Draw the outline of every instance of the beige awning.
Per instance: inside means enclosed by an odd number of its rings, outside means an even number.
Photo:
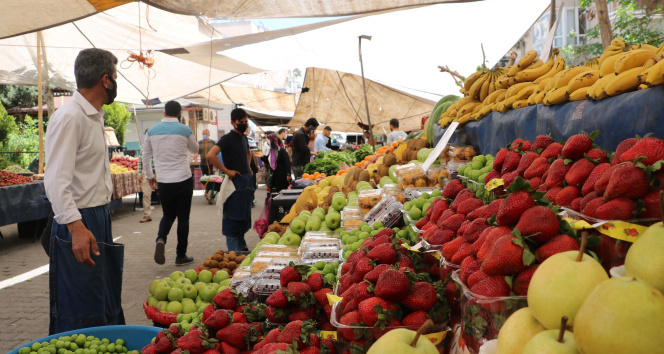
[[[283,92],[272,91],[249,87],[237,86],[222,84],[212,86],[208,89],[202,90],[194,94],[195,97],[188,97],[188,99],[204,104],[208,104],[209,99],[210,105],[217,104],[242,104],[243,108],[247,108],[253,111],[268,112],[283,112],[290,113],[295,110],[295,95]]]
[[[302,126],[307,119],[314,117],[323,125],[329,125],[334,131],[355,132],[363,131],[357,123],[368,124],[367,120],[362,80],[361,76],[331,70],[316,68],[307,68],[303,89],[309,91],[301,94],[293,117],[288,125],[292,129],[297,129]],[[399,119],[401,129],[407,131],[421,129],[421,118],[429,114],[436,102],[412,95],[370,80],[366,80],[368,101],[371,121],[375,133],[383,133],[382,127],[389,133],[389,121],[393,118]]]

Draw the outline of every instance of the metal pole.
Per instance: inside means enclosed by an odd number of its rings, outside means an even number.
[[[43,109],[42,94],[43,90],[42,85],[42,76],[41,53],[41,36],[39,31],[37,34],[37,56],[38,78],[38,119],[39,141],[39,168],[38,170],[39,174],[43,174],[44,158],[43,131]]]
[[[374,135],[373,134],[373,130],[370,118],[368,103],[366,86],[363,68],[363,64],[361,46],[361,42],[363,38],[371,41],[372,36],[362,35],[359,38],[359,56],[361,67],[361,71],[365,101],[366,111],[370,135],[371,133],[370,140],[374,153],[376,152]]]

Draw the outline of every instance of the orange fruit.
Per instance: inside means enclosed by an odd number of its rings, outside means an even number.
[[[309,179],[310,177],[311,176],[307,173],[305,173],[301,176],[305,179]]]

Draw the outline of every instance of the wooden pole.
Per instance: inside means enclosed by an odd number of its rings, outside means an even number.
[[[43,127],[43,109],[42,94],[43,90],[42,85],[42,76],[41,53],[41,48],[42,44],[41,39],[41,34],[39,31],[37,34],[37,57],[38,79],[38,119],[39,141],[39,168],[38,170],[39,174],[43,174],[44,170],[44,162]]]
[[[556,18],[556,14],[555,9],[556,9],[555,4],[555,0],[551,0],[550,11],[550,22],[549,29],[555,31],[555,29],[553,27],[555,23]]]
[[[46,95],[46,101],[48,113],[48,117],[52,116],[55,110],[54,97],[51,89],[50,88],[50,78],[48,68],[48,62],[45,44],[42,32],[40,30],[39,35],[41,40],[42,52],[42,58],[43,66],[45,70],[43,73],[44,84],[43,82],[45,97]]]
[[[603,48],[605,49],[610,45],[613,38],[611,25],[608,12],[608,7],[607,0],[596,0],[596,5],[601,37]]]
[[[376,151],[375,144],[375,140],[373,134],[373,130],[370,118],[370,115],[368,105],[367,93],[365,79],[363,69],[363,64],[361,48],[362,39],[365,38],[371,41],[371,36],[362,35],[364,36],[359,36],[359,57],[361,65],[361,71],[363,84],[363,88],[365,100],[365,104],[368,123],[369,127],[370,137],[370,141],[372,145],[373,150],[374,154]]]

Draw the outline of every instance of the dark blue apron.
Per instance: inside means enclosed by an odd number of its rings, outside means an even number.
[[[49,334],[53,334],[90,327],[108,325],[124,325],[125,321],[121,303],[124,245],[114,243],[112,237],[110,211],[107,206],[79,210],[84,224],[96,238],[100,256],[91,255],[96,266],[90,268],[78,262],[72,250],[71,235],[65,225],[61,225],[54,221],[51,230],[50,265],[49,276],[50,317]]]
[[[224,204],[222,224],[222,235],[243,236],[251,227],[251,205],[253,201],[255,186],[250,175],[243,175],[235,177],[232,181],[236,190],[228,197]]]

